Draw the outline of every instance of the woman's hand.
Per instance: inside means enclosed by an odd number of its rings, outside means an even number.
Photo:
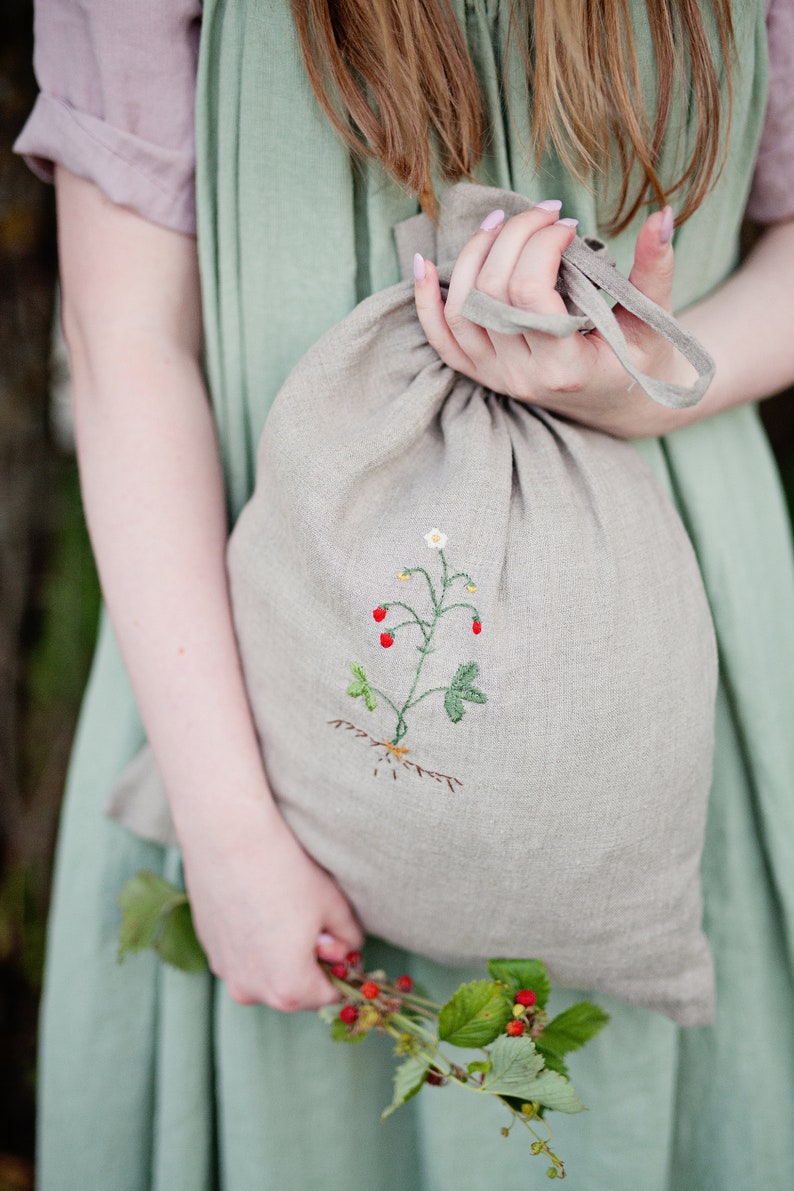
[[[552,200],[505,221],[501,211],[491,213],[461,252],[454,268],[446,302],[442,300],[435,265],[418,257],[415,263],[417,312],[429,342],[448,365],[491,389],[620,437],[638,437],[663,434],[693,419],[688,414],[659,407],[633,382],[598,332],[560,339],[538,332],[510,335],[491,333],[468,321],[461,313],[466,296],[474,288],[520,309],[546,314],[567,312],[562,297],[554,290],[562,255],[575,236],[576,221],[558,220],[559,204]],[[639,233],[630,280],[642,292],[668,311],[671,307],[674,255],[672,246],[673,214],[669,207],[648,217]],[[688,384],[695,372],[665,339],[620,306],[614,310],[638,368],[656,378]]]
[[[347,951],[360,948],[364,936],[345,898],[328,874],[305,853],[271,802],[252,797],[234,805],[233,813],[207,825],[195,818],[180,828],[186,878],[195,926],[213,972],[224,980],[232,999],[243,1004],[263,1003],[283,1012],[316,1008],[340,999],[316,963],[317,956],[331,963],[343,959]]]

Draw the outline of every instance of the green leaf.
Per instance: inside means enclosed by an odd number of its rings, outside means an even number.
[[[452,681],[450,689],[458,689],[464,687],[468,687],[471,683],[479,674],[479,667],[477,662],[473,662],[460,665]]]
[[[462,702],[457,691],[451,687],[445,692],[444,699],[444,703],[445,709],[450,719],[454,723],[459,723],[465,714]]]
[[[119,960],[129,953],[151,947],[166,962],[184,971],[195,972],[206,969],[206,958],[194,930],[187,895],[177,887],[148,870],[142,870],[126,883],[119,894],[118,903],[122,910],[122,922],[119,934]]]
[[[189,902],[185,900],[177,905],[163,916],[161,932],[153,944],[154,949],[163,961],[183,971],[190,972],[204,971],[207,967],[207,959],[195,932]]]
[[[493,978],[502,982],[514,993],[522,989],[531,989],[536,993],[538,1006],[542,1008],[546,1005],[550,992],[550,984],[542,961],[535,959],[493,959],[488,961],[488,970]]]
[[[542,1033],[542,1046],[549,1049],[559,1056],[580,1048],[599,1033],[609,1020],[608,1015],[597,1006],[585,1000],[575,1004],[561,1013],[547,1024]]]
[[[494,981],[475,981],[461,986],[441,1010],[439,1016],[439,1039],[459,1047],[480,1047],[488,1045],[499,1037],[512,1014],[511,1004],[500,984]]]
[[[357,663],[351,663],[351,670],[356,680],[347,689],[347,694],[354,698],[363,697],[367,708],[370,711],[376,710],[377,702],[373,693],[370,688],[366,674],[362,666]]]
[[[585,1107],[570,1082],[555,1071],[545,1070],[522,1091],[525,1100],[537,1102],[548,1108],[571,1114],[585,1111]]]
[[[409,1056],[406,1060],[397,1067],[393,1075],[394,1089],[392,1104],[381,1113],[381,1121],[385,1120],[398,1108],[404,1104],[419,1092],[426,1079],[427,1073],[426,1065],[413,1056]]]
[[[482,704],[487,702],[487,696],[476,687],[468,686],[459,690],[461,698],[470,702],[475,703]]]
[[[469,1074],[482,1073],[487,1073],[491,1068],[491,1063],[487,1061],[472,1061],[467,1066],[467,1070]]]
[[[538,1076],[543,1066],[543,1058],[537,1052],[531,1039],[525,1036],[511,1037],[502,1033],[494,1043],[490,1053],[491,1069],[481,1086],[482,1090],[493,1094],[513,1096],[526,1100],[539,1098],[529,1095],[529,1089],[535,1085]]]
[[[118,955],[120,960],[126,954],[143,950],[153,945],[162,930],[164,917],[177,906],[187,902],[187,894],[149,870],[142,870],[124,884],[117,900],[122,912],[122,921],[119,933]]]
[[[543,1056],[545,1068],[556,1072],[565,1078],[569,1078],[569,1074],[568,1069],[562,1058],[555,1052],[545,1047],[542,1034],[539,1038],[535,1039],[535,1045],[538,1052]]]
[[[355,1043],[362,1042],[367,1036],[367,1032],[351,1035],[349,1032],[349,1027],[337,1017],[331,1024],[331,1039],[338,1042]]]

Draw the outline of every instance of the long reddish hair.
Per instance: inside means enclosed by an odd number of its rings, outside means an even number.
[[[735,41],[729,0],[645,0],[655,54],[658,86],[653,113],[646,110],[628,0],[533,0],[531,21],[522,0],[512,0],[511,31],[522,51],[532,95],[531,137],[538,161],[549,146],[555,149],[566,168],[582,181],[605,175],[616,160],[622,181],[607,219],[612,232],[622,231],[645,203],[665,204],[673,193],[681,193],[677,218],[680,224],[697,209],[719,173],[730,115],[730,64]],[[431,174],[433,166],[449,181],[474,175],[486,134],[482,101],[477,78],[449,0],[291,0],[294,17],[310,81],[330,120],[355,155],[375,158],[431,212],[435,207]],[[676,92],[684,94],[695,114],[695,142],[677,177],[663,183],[656,169]],[[722,62],[715,64],[704,15],[710,9],[717,27]],[[727,102],[719,86],[722,71],[727,79]]]

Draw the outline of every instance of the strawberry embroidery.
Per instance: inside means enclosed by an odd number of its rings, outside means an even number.
[[[422,591],[428,596],[429,606],[420,610],[403,600],[385,601],[372,611],[373,619],[380,625],[391,612],[395,614],[396,623],[380,634],[380,644],[386,650],[393,646],[399,633],[419,634],[418,660],[407,695],[403,700],[393,699],[381,689],[373,686],[360,663],[352,663],[351,668],[354,680],[347,689],[348,696],[363,699],[368,710],[374,711],[380,698],[396,717],[393,736],[383,743],[402,759],[408,749],[396,747],[409,730],[408,714],[424,700],[436,694],[442,695],[445,710],[452,723],[459,724],[465,713],[465,704],[485,704],[488,696],[474,684],[479,674],[479,665],[474,661],[459,665],[448,685],[432,687],[420,692],[420,680],[427,656],[437,648],[436,636],[444,617],[458,609],[467,610],[472,617],[472,633],[478,637],[483,630],[478,609],[468,601],[454,599],[453,591],[458,584],[471,594],[477,593],[477,585],[466,571],[451,572],[444,550],[449,537],[436,527],[423,536],[429,549],[436,552],[442,574],[434,581],[427,567],[404,567],[397,576],[400,581],[407,582],[419,576]]]

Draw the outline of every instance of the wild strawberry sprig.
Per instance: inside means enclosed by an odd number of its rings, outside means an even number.
[[[489,960],[489,978],[465,983],[443,1006],[429,998],[406,973],[392,982],[383,971],[366,971],[361,953],[353,950],[343,962],[321,965],[340,994],[341,1003],[321,1010],[320,1016],[330,1023],[332,1038],[343,1043],[361,1042],[372,1032],[393,1038],[395,1055],[400,1061],[395,1070],[393,1100],[381,1116],[385,1118],[427,1086],[438,1087],[455,1084],[477,1094],[496,1097],[510,1113],[511,1120],[501,1131],[506,1137],[518,1121],[532,1134],[531,1152],[546,1156],[548,1178],[565,1178],[565,1166],[549,1145],[552,1135],[544,1114],[552,1109],[568,1113],[582,1112],[583,1106],[570,1083],[563,1056],[590,1041],[608,1021],[607,1014],[589,1002],[578,1002],[550,1020],[546,1007],[551,987],[541,960]],[[143,870],[128,880],[118,897],[123,916],[119,936],[119,957],[151,948],[167,963],[187,972],[206,972],[207,961],[194,930],[186,892],[151,871]],[[441,1044],[456,1048],[479,1049],[481,1056],[461,1064],[442,1051]],[[547,1135],[535,1131],[541,1123]]]
[[[490,960],[488,966],[491,978],[463,984],[444,1006],[427,997],[407,974],[391,981],[384,971],[367,972],[360,952],[349,952],[344,962],[321,965],[343,998],[341,1005],[324,1008],[320,1014],[330,1025],[334,1041],[360,1043],[372,1032],[394,1039],[394,1055],[401,1060],[394,1073],[394,1099],[381,1115],[384,1120],[425,1086],[442,1087],[452,1083],[478,1094],[494,1096],[507,1108],[512,1120],[501,1131],[506,1137],[518,1121],[532,1136],[531,1153],[546,1156],[548,1178],[565,1178],[565,1165],[549,1145],[553,1136],[544,1115],[550,1108],[572,1114],[584,1109],[569,1080],[563,1055],[582,1046],[601,1030],[609,1018],[597,1006],[581,1001],[551,1020],[545,1008],[551,988],[543,964],[537,960]],[[461,1065],[440,1050],[441,1045],[480,1050],[482,1057]],[[542,1137],[535,1129],[540,1124],[546,1132]]]

